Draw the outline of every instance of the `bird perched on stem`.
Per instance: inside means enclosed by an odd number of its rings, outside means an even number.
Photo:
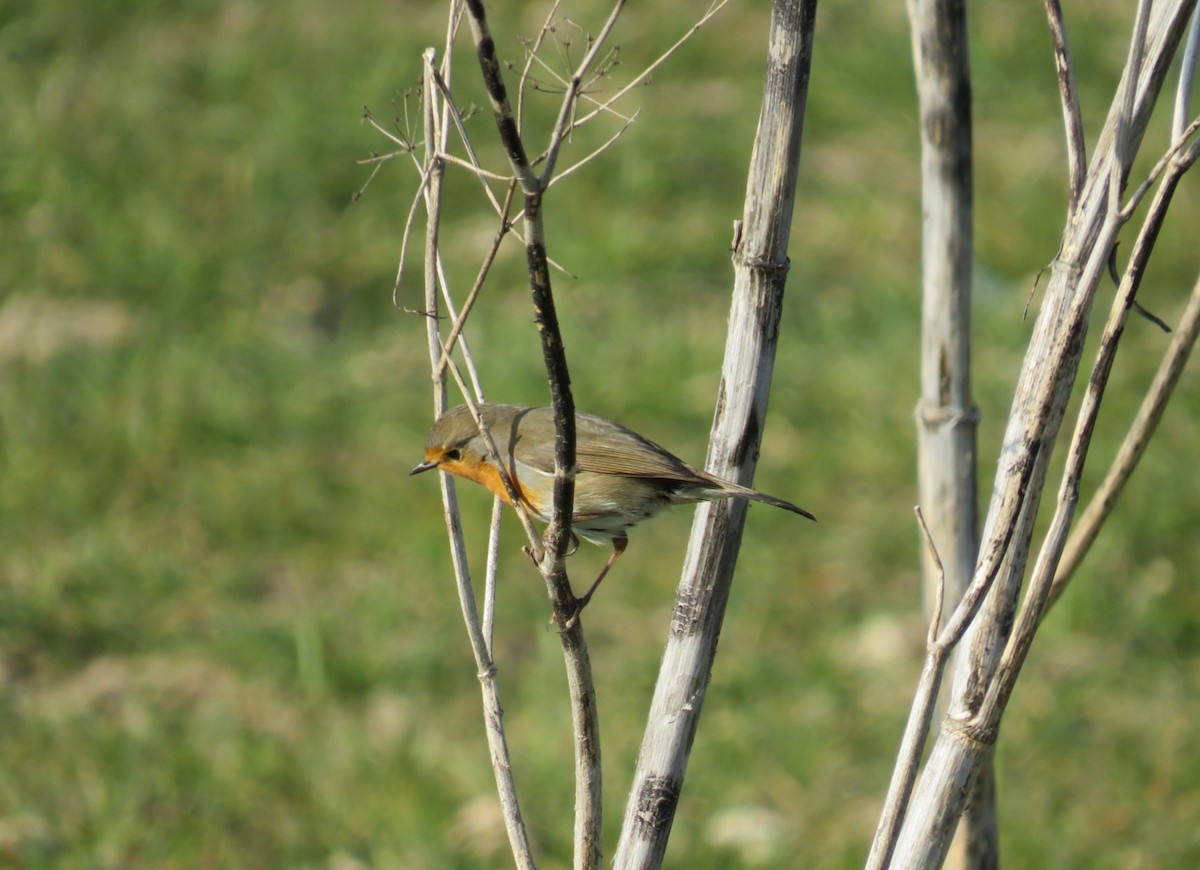
[[[766,503],[815,520],[811,513],[787,501],[717,477],[688,464],[659,445],[612,421],[586,414],[576,414],[576,480],[571,527],[573,534],[595,544],[612,541],[613,553],[586,593],[576,601],[581,611],[628,544],[628,531],[644,520],[651,519],[667,506],[734,497]],[[481,420],[490,432],[517,497],[530,513],[548,522],[553,498],[556,433],[552,408],[483,403],[477,406]],[[511,505],[514,501],[467,405],[452,408],[436,421],[426,441],[423,460],[409,474],[436,469],[479,483]]]

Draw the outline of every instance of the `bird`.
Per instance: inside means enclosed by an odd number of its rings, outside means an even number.
[[[611,542],[613,553],[585,594],[576,600],[578,615],[627,547],[629,530],[670,506],[726,498],[742,498],[778,507],[815,521],[813,514],[789,501],[728,481],[691,466],[661,446],[619,424],[597,416],[576,413],[576,475],[571,534],[596,545]],[[476,405],[481,420],[490,432],[517,497],[530,514],[549,522],[553,497],[556,436],[553,408],[483,403]],[[481,484],[511,506],[512,497],[467,405],[459,405],[437,418],[424,445],[424,459],[409,472],[413,475],[435,469]]]

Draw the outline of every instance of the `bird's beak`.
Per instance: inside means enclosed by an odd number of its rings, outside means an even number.
[[[432,461],[423,461],[417,465],[409,472],[410,476],[436,468],[439,463]]]

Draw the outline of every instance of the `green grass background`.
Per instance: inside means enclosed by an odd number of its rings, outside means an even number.
[[[417,184],[410,163],[395,159],[353,203],[370,170],[355,161],[392,146],[360,120],[364,103],[384,122],[402,112],[424,46],[442,42],[441,3],[57,2],[0,5],[0,864],[33,868],[311,867],[316,869],[506,867],[473,670],[451,580],[435,480],[405,476],[419,455],[431,408],[423,323],[390,305],[403,218]],[[920,661],[913,409],[917,391],[919,264],[918,132],[903,4],[828,2],[821,6],[781,344],[757,484],[816,512],[819,526],[755,507],[669,853],[669,867],[857,867],[870,841]],[[1200,862],[1200,620],[1197,378],[1191,371],[1114,519],[1037,643],[1007,716],[998,758],[1003,858],[1013,867],[1164,867]],[[727,252],[757,115],[769,5],[759,0],[730,7],[622,106],[643,115],[617,146],[547,198],[550,253],[571,271],[556,288],[578,405],[624,422],[700,463],[718,377],[731,276]],[[977,164],[976,380],[984,493],[1031,319],[1021,319],[1036,273],[1054,257],[1066,199],[1061,125],[1048,39],[1037,4],[972,8]],[[568,867],[572,785],[563,667],[544,594],[507,522],[498,619],[500,677],[517,779],[543,867]],[[683,509],[642,529],[587,616],[604,740],[607,851],[611,854],[668,620],[691,512]],[[506,247],[471,324],[490,399],[541,404],[547,396],[518,247]],[[1128,3],[1067,4],[1089,133],[1095,135],[1126,49]],[[1186,179],[1140,298],[1171,322],[1195,277],[1196,179]],[[1131,322],[1097,437],[1092,484],[1112,453],[1168,339],[1137,318]],[[495,226],[470,178],[452,172],[444,236],[450,280],[464,289]],[[614,35],[621,48],[610,89],[676,39],[700,7],[674,2],[631,6]],[[500,53],[518,63],[545,10],[543,4],[491,5]],[[559,71],[603,18],[594,3],[572,5],[545,62]],[[472,551],[481,560],[489,499],[463,491]],[[457,75],[462,99],[485,105],[465,42]],[[559,99],[552,91],[531,97],[534,143]],[[487,111],[470,121],[477,143],[501,169]],[[606,120],[577,136],[567,161],[615,131]],[[577,582],[596,571],[605,553],[586,547],[571,563]],[[402,287],[402,304],[420,305],[418,270]]]

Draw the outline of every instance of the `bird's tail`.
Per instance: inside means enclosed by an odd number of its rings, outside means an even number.
[[[805,517],[815,522],[816,518],[812,513],[790,502],[747,487],[717,478],[713,478],[719,482],[721,491],[727,495],[744,498],[781,508]]]

